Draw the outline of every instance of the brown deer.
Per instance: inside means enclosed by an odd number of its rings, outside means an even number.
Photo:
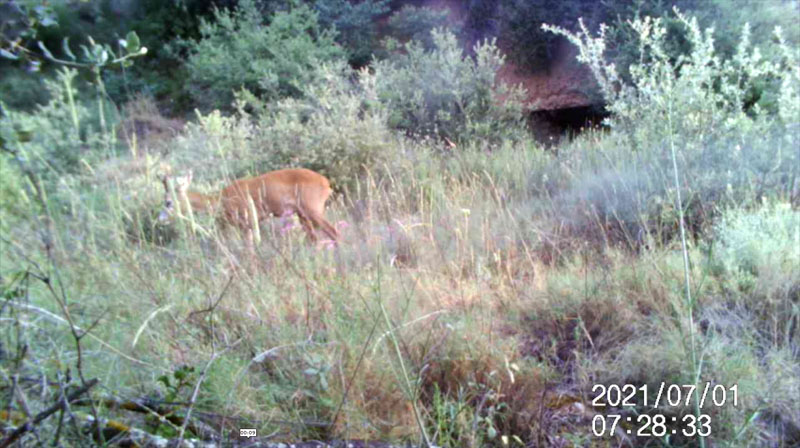
[[[191,172],[186,176],[173,177],[174,187],[178,200],[185,200],[193,212],[198,211],[218,216],[223,222],[230,224],[244,231],[248,240],[252,244],[254,228],[270,215],[285,218],[295,213],[311,241],[316,241],[315,228],[319,228],[335,242],[339,237],[338,231],[324,216],[325,204],[332,191],[329,180],[319,173],[306,169],[284,169],[270,172],[251,178],[239,179],[215,194],[208,195],[187,190],[193,177]],[[175,213],[175,206],[170,186],[170,178],[165,175],[161,178],[165,189],[165,205],[159,216],[159,221],[165,222]]]

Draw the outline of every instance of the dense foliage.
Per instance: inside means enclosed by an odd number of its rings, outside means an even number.
[[[637,63],[629,67],[631,81],[626,81],[605,55],[607,43],[604,27],[594,37],[582,24],[581,33],[571,33],[561,28],[544,26],[549,30],[565,36],[579,48],[579,60],[591,68],[612,116],[606,121],[625,145],[617,150],[630,155],[626,158],[614,157],[619,162],[608,168],[619,175],[585,179],[591,186],[576,204],[586,201],[599,211],[600,218],[621,226],[626,238],[638,239],[647,228],[672,219],[675,190],[669,168],[678,149],[687,190],[682,192],[696,230],[703,227],[718,211],[721,204],[752,204],[760,200],[764,190],[752,188],[755,183],[789,197],[793,187],[784,180],[796,176],[800,158],[794,150],[800,102],[800,72],[794,70],[799,57],[776,29],[776,44],[764,54],[752,46],[749,27],[743,28],[735,55],[729,58],[721,57],[715,51],[713,29],[701,30],[696,19],[689,19],[676,9],[674,13],[688,38],[688,52],[674,59],[668,50],[668,29],[662,19],[634,19],[630,25],[636,32],[640,54]],[[766,85],[771,88],[762,90],[762,98],[773,98],[750,107],[748,103],[755,88]],[[767,142],[778,152],[764,152],[761,146]],[[609,203],[608,196],[623,199]],[[667,231],[667,239],[675,234]]]
[[[714,426],[705,446],[798,446],[800,376],[800,211],[800,55],[794,30],[781,27],[788,2],[773,2],[762,10],[737,1],[680,2],[688,9],[668,9],[659,1],[470,2],[461,27],[437,9],[385,1],[245,1],[215,4],[195,25],[187,16],[167,30],[167,16],[199,6],[194,1],[132,2],[134,34],[111,20],[117,2],[55,3],[58,23],[72,39],[66,48],[55,25],[41,28],[51,12],[26,1],[24,34],[4,35],[3,97],[0,112],[0,322],[0,388],[0,398],[2,442],[19,435],[21,445],[83,446],[96,444],[181,445],[180,439],[210,439],[248,425],[270,442],[354,439],[414,443],[422,439],[441,447],[583,446],[608,445],[695,447],[695,436],[631,437],[616,433],[599,440],[591,425],[599,417],[650,415],[652,406],[592,407],[596,384],[659,388],[660,384],[737,387],[739,403],[719,406],[685,399],[658,407],[666,417],[711,416]],[[329,177],[334,190],[324,212],[342,235],[336,246],[305,241],[289,216],[252,225],[264,238],[254,247],[214,209],[160,221],[160,210],[175,198],[161,175],[193,173],[191,190],[211,197],[236,179],[286,167],[309,167]],[[544,148],[525,128],[524,92],[497,79],[510,43],[514,61],[547,62],[551,44],[570,44],[591,73],[610,115],[602,129],[590,129]],[[161,89],[183,91],[190,115],[163,116],[180,108],[152,92]],[[99,22],[82,30],[74,11],[86,11]],[[40,82],[47,94],[21,92],[10,102],[6,96]],[[615,11],[608,27],[598,24],[605,11]],[[144,41],[161,48],[142,53]]]
[[[413,41],[405,46],[405,52],[383,61],[377,61],[374,66],[377,82],[377,98],[386,105],[391,127],[403,129],[413,135],[440,135],[456,140],[513,138],[521,130],[522,110],[521,100],[523,92],[499,82],[496,77],[504,58],[493,41],[483,41],[474,47],[474,58],[464,53],[453,33],[440,29],[431,31],[432,49],[428,50],[419,42]]]
[[[344,48],[347,53],[349,62],[355,66],[362,66],[368,63],[378,48],[377,43],[377,28],[376,19],[389,11],[388,0],[366,0],[355,3],[347,0],[314,0],[314,9],[318,12],[320,26],[326,29],[332,28],[336,30],[337,40]]]
[[[607,57],[619,67],[623,76],[628,77],[626,67],[637,60],[638,50],[636,46],[636,31],[630,28],[628,21],[635,18],[649,17],[662,17],[667,31],[664,49],[671,58],[687,52],[689,40],[686,30],[672,14],[672,7],[691,12],[699,21],[701,27],[715,27],[717,53],[728,58],[736,52],[738,35],[745,23],[749,23],[756,37],[755,45],[762,46],[767,42],[774,26],[783,26],[787,40],[795,44],[800,43],[800,29],[795,24],[798,11],[797,3],[779,0],[768,1],[734,0],[678,0],[669,2],[653,0],[632,1],[558,0],[532,1],[516,0],[477,0],[469,3],[465,34],[474,40],[489,36],[497,36],[514,64],[529,70],[547,69],[551,63],[561,57],[558,37],[541,29],[541,24],[545,23],[576,31],[579,17],[588,29],[597,30],[602,22],[610,27],[606,36],[609,49]]]
[[[322,29],[319,25],[316,12],[304,5],[276,13],[267,25],[252,1],[244,0],[236,10],[215,10],[213,21],[202,21],[200,29],[201,37],[198,41],[188,42],[189,56],[187,62],[190,92],[198,105],[204,108],[229,108],[233,101],[233,92],[245,88],[266,99],[273,99],[299,95],[303,85],[313,82],[314,67],[342,56],[341,49],[334,43],[334,31]]]
[[[425,49],[431,49],[434,45],[431,30],[442,28],[450,28],[454,33],[458,34],[458,29],[453,29],[448,10],[438,10],[428,7],[418,7],[411,5],[406,5],[394,12],[389,19],[387,23],[391,39],[395,39],[403,43],[414,41],[423,45]]]

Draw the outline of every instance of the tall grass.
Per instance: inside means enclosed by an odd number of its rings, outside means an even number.
[[[361,109],[364,90],[341,88],[339,74],[329,71],[329,81],[318,86],[319,105],[288,100],[259,115],[203,113],[173,140],[164,158],[119,156],[89,159],[89,169],[44,174],[53,241],[45,248],[40,219],[43,212],[22,177],[0,183],[20,199],[2,203],[2,318],[15,323],[2,329],[2,374],[20,384],[32,415],[59,399],[60,387],[68,385],[78,358],[83,376],[100,379],[102,387],[90,395],[99,403],[146,398],[213,427],[214,435],[249,426],[283,441],[347,439],[417,441],[422,438],[440,446],[552,446],[593,444],[591,394],[593,384],[688,384],[708,381],[740,388],[740,405],[700,409],[715,419],[710,445],[723,446],[791,446],[800,409],[794,397],[799,387],[797,213],[793,200],[797,155],[787,136],[799,120],[789,112],[777,128],[767,127],[770,115],[753,117],[703,102],[720,121],[735,120],[726,130],[709,131],[670,107],[684,108],[682,88],[698,78],[677,79],[652,98],[624,97],[639,104],[618,112],[631,126],[580,135],[551,153],[528,138],[464,141],[456,151],[443,152],[435,138],[414,139],[390,132],[383,115]],[[327,212],[343,233],[339,246],[328,251],[307,244],[300,229],[286,231],[267,221],[253,263],[240,236],[202,215],[166,226],[153,220],[165,195],[156,177],[164,162],[179,170],[193,169],[198,190],[216,191],[232,178],[265,169],[277,160],[327,161],[311,148],[332,140],[330,173],[342,180]],[[200,436],[201,430],[100,405],[99,414],[166,437]],[[54,418],[25,440],[62,438],[76,444],[87,440],[77,424],[60,427]],[[677,437],[657,441],[612,436],[615,444],[698,446],[700,440]],[[660,411],[679,417],[699,410],[676,405]],[[674,95],[673,105],[643,111],[637,109]],[[78,357],[73,330],[88,329]],[[26,384],[28,378],[48,378],[54,387]],[[49,291],[54,284],[67,300],[58,301]],[[648,412],[641,407],[607,412]],[[17,408],[16,402],[2,401],[3,408]]]

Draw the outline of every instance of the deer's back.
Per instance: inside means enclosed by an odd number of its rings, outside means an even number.
[[[270,214],[281,216],[288,212],[296,211],[299,205],[305,207],[321,201],[323,204],[332,191],[328,179],[319,173],[306,169],[283,169],[266,173],[255,177],[237,180],[222,190],[221,194],[226,214],[230,217],[247,215],[250,209],[248,197],[252,199],[261,219]]]

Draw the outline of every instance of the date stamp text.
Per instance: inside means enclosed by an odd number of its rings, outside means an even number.
[[[644,437],[661,437],[680,434],[686,437],[709,437],[712,432],[712,416],[708,409],[726,406],[739,406],[739,385],[727,386],[710,382],[698,384],[671,384],[662,382],[655,387],[646,385],[637,386],[632,384],[616,385],[595,384],[592,388],[591,406],[601,413],[603,408],[610,410],[608,414],[599,413],[592,418],[592,433],[596,436],[610,436],[621,433]],[[693,408],[698,411],[691,414],[681,415],[670,413],[667,409],[676,407]]]

